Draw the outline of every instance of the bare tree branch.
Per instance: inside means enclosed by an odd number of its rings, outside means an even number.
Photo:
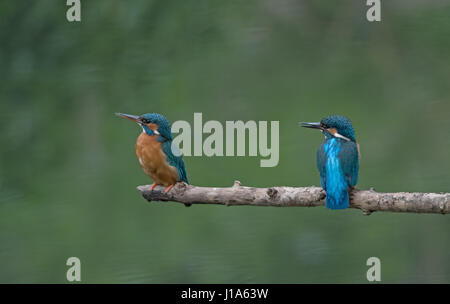
[[[144,198],[150,201],[172,201],[182,203],[188,206],[192,204],[216,204],[230,206],[240,205],[286,207],[296,206],[301,207],[307,207],[324,206],[326,194],[321,187],[274,187],[266,188],[244,187],[239,181],[235,181],[234,186],[225,188],[209,187],[199,187],[182,183],[176,184],[168,193],[164,192],[164,187],[157,186],[152,192],[149,185],[138,187]],[[370,190],[360,190],[354,189],[351,193],[350,207],[362,210],[364,214],[368,215],[376,211],[445,214],[450,213],[450,193],[409,193],[405,192],[389,193],[381,193]]]

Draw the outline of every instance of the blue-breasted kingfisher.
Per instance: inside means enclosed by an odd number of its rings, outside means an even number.
[[[178,182],[183,182],[188,183],[187,175],[183,159],[179,150],[174,154],[172,149],[178,149],[173,143],[173,139],[170,122],[162,115],[157,113],[149,113],[138,116],[120,113],[115,114],[119,116],[135,122],[142,128],[142,132],[138,137],[135,146],[136,155],[143,170],[154,182],[150,187],[151,192],[158,185],[166,186],[165,193],[169,192],[172,187]]]
[[[349,207],[349,194],[352,188],[356,185],[358,180],[359,160],[359,146],[356,142],[354,129],[351,122],[348,118],[341,116],[333,115],[325,118],[318,122],[301,122],[301,126],[320,130],[325,137],[317,152],[317,166],[319,171],[321,187],[326,191],[326,207],[330,209],[344,209]]]

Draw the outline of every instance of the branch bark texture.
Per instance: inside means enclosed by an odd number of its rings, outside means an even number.
[[[144,198],[150,201],[170,201],[182,203],[188,206],[192,204],[214,204],[230,206],[245,205],[254,206],[295,207],[307,207],[324,206],[326,194],[321,187],[280,187],[260,188],[243,186],[236,180],[233,186],[224,188],[214,187],[201,187],[180,183],[176,184],[168,193],[163,192],[165,188],[158,186],[151,192],[150,185],[138,186]],[[351,192],[350,207],[362,210],[364,214],[368,215],[375,211],[394,212],[424,213],[445,214],[450,213],[450,193],[411,193],[405,192],[385,193],[377,192],[373,190],[359,190],[355,189]]]

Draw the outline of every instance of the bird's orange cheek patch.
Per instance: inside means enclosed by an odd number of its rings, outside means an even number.
[[[157,124],[150,123],[146,125],[148,126],[147,127],[153,131],[157,130],[158,128]]]
[[[330,128],[326,130],[331,134],[334,135],[337,133],[337,129],[333,128]]]

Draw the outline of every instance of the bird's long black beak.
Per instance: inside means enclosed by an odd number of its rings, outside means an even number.
[[[139,116],[127,114],[121,113],[115,113],[117,116],[125,118],[140,124],[141,121]]]
[[[321,126],[320,122],[300,122],[299,125],[303,127],[316,129],[323,130],[322,126]]]

